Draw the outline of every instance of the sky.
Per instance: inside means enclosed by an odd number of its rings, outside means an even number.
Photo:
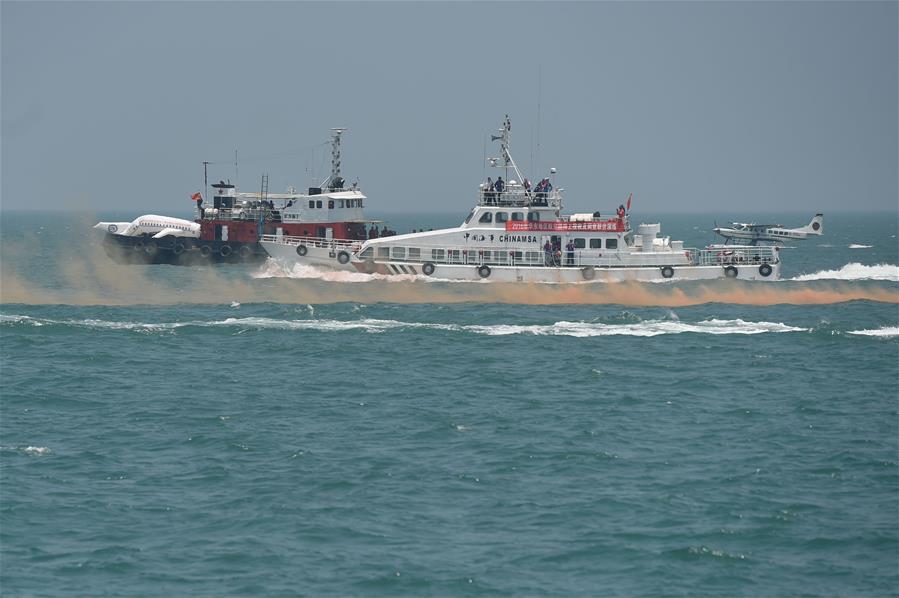
[[[188,213],[191,193],[203,190],[203,161],[210,161],[210,179],[231,179],[244,191],[257,191],[266,172],[271,193],[306,187],[327,176],[330,127],[348,127],[343,143],[343,175],[368,195],[367,212],[467,213],[475,199],[478,182],[502,172],[486,168],[485,156],[498,155],[498,145],[488,141],[508,113],[512,122],[512,153],[525,175],[537,181],[554,168],[569,211],[612,210],[633,192],[635,212],[752,213],[859,211],[898,211],[897,2],[30,2],[0,1],[0,112],[0,210],[115,210],[135,215]]]

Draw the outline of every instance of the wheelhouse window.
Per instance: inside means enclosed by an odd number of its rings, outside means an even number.
[[[492,213],[488,211],[483,213],[479,219],[479,223],[491,223],[492,221]]]
[[[512,221],[523,221],[525,215],[521,212],[513,212],[512,215]]]
[[[574,240],[574,244],[575,248],[580,249],[584,249],[586,246],[585,239],[583,238],[575,238]]]
[[[468,224],[472,218],[476,210],[472,209],[464,221],[464,224]]]
[[[341,199],[338,201],[340,202],[339,206],[340,208],[344,208],[345,206],[345,200]]]
[[[527,217],[527,221],[532,222],[536,222],[540,220],[540,213],[538,212],[528,212]]]
[[[322,200],[317,200],[316,203],[316,208],[322,208]]]
[[[606,243],[605,245],[606,249],[616,249],[618,246],[618,240],[613,238],[608,238],[610,239],[606,239]]]
[[[508,213],[506,212],[497,212],[495,221],[498,223],[503,223],[507,221],[508,219]]]
[[[315,207],[315,200],[309,200],[308,205],[308,206],[310,209],[314,209]]]
[[[334,200],[329,200],[328,203],[328,209],[334,209],[335,204]]]

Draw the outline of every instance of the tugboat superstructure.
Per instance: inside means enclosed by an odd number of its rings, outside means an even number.
[[[204,204],[202,196],[198,192],[191,197],[197,202],[198,218],[193,222],[167,217],[149,215],[140,217],[132,223],[99,223],[94,227],[106,231],[104,246],[109,256],[120,263],[189,265],[219,263],[260,263],[269,257],[259,241],[265,238],[279,239],[287,237],[309,239],[310,245],[357,245],[366,238],[366,223],[372,222],[364,217],[365,196],[355,183],[347,189],[341,173],[340,142],[346,128],[333,128],[331,139],[331,172],[324,181],[302,193],[290,188],[287,193],[268,193],[268,176],[263,174],[260,192],[239,192],[234,184],[223,180],[208,186],[213,189],[212,205]],[[171,227],[126,226],[142,222],[153,223],[170,221],[192,225],[186,234],[184,224]]]

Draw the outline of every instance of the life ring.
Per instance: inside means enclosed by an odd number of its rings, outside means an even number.
[[[348,252],[344,251],[340,251],[337,255],[337,261],[341,264],[347,264],[350,260],[350,256]]]
[[[728,266],[724,268],[725,277],[730,278],[737,278],[738,274],[738,269],[733,266]]]
[[[672,278],[674,275],[674,269],[670,266],[665,266],[661,268],[661,274],[663,278],[668,279]]]
[[[478,269],[478,273],[481,278],[488,278],[491,274],[491,270],[489,266],[485,265],[481,265]]]
[[[210,257],[212,253],[212,249],[207,245],[203,245],[200,249],[200,255],[205,258],[209,258]]]
[[[172,251],[175,255],[179,255],[183,253],[185,251],[185,247],[183,243],[179,242],[176,242],[172,247]]]
[[[219,252],[222,257],[226,257],[230,256],[233,250],[231,246],[227,244],[220,246]]]
[[[422,271],[425,275],[430,276],[434,274],[435,268],[434,264],[430,262],[425,262],[422,267]]]
[[[298,245],[296,249],[296,253],[300,256],[304,256],[306,255],[308,250],[306,246],[301,244],[302,245]]]
[[[593,280],[596,275],[595,266],[586,266],[581,269],[583,280]]]
[[[238,252],[241,259],[247,259],[252,255],[252,250],[249,245],[245,244],[240,246]]]
[[[555,266],[559,266],[561,265],[561,261],[562,253],[560,250],[556,250],[553,254],[553,262]]]
[[[773,271],[772,267],[766,263],[759,266],[758,270],[760,275],[764,277],[767,277],[771,275]]]

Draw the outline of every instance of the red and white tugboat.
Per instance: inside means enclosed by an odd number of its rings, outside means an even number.
[[[267,176],[263,176],[259,193],[238,192],[234,184],[223,181],[210,185],[214,189],[212,206],[205,205],[199,192],[191,197],[197,202],[198,218],[194,221],[155,215],[144,215],[131,222],[101,222],[93,227],[105,231],[104,247],[110,258],[119,263],[190,265],[221,263],[260,263],[269,257],[259,240],[266,236],[273,238],[303,238],[311,246],[351,247],[366,240],[366,224],[370,222],[364,215],[365,197],[356,184],[345,189],[345,181],[340,172],[340,140],[345,128],[334,128],[331,140],[332,157],[330,175],[316,187],[310,187],[307,193],[298,193],[292,189],[285,193],[267,193]],[[337,253],[332,251],[331,259],[337,259]]]

